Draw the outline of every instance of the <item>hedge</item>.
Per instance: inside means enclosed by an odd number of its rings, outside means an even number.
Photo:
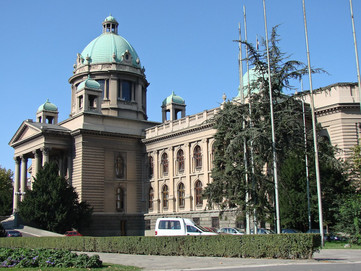
[[[129,236],[107,237],[32,237],[10,238],[0,238],[0,247],[14,248],[18,247],[29,248],[47,248],[64,249],[76,251],[99,252],[148,255],[199,256],[230,257],[272,258],[295,259],[302,259],[311,258],[314,252],[320,248],[321,244],[320,234],[271,234],[269,235],[238,235],[196,236]]]

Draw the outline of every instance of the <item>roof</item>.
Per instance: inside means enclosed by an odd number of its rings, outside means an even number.
[[[45,103],[39,106],[37,112],[44,111],[44,110],[47,111],[52,111],[56,112],[58,111],[58,107],[54,104],[48,101],[50,100],[48,98]]]
[[[165,105],[173,103],[180,104],[184,105],[185,104],[185,100],[181,97],[176,95],[173,90],[172,93],[172,94],[163,100],[162,105],[165,106]]]
[[[95,89],[100,90],[100,84],[96,81],[90,78],[90,74],[87,79],[79,84],[77,88],[77,90],[80,90],[85,88],[86,87],[91,89]]]

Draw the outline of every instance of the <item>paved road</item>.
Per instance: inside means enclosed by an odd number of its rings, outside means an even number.
[[[144,270],[207,270],[240,270],[244,271],[249,270],[283,270],[281,271],[291,270],[295,271],[300,270],[309,270],[330,271],[334,270],[351,271],[361,271],[361,250],[355,250],[329,249],[327,250],[322,250],[318,253],[315,253],[313,259],[305,260],[264,259],[253,259],[209,257],[194,257],[172,256],[133,255],[106,253],[86,253],[89,255],[98,254],[103,262],[110,263],[136,266],[144,268]]]

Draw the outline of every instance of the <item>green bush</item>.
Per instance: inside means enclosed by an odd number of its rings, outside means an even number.
[[[98,254],[90,257],[84,253],[79,255],[65,250],[41,249],[18,248],[16,249],[4,248],[0,248],[0,267],[9,268],[14,267],[19,268],[42,267],[61,267],[84,268],[97,268],[102,267],[102,263],[100,260]]]
[[[130,254],[159,255],[203,256],[226,257],[278,258],[293,259],[300,259],[311,258],[314,252],[318,250],[321,244],[320,234],[271,234],[269,235],[244,235],[240,236],[230,235],[204,236],[151,236],[95,237],[40,237],[4,238],[0,239],[0,247],[52,248],[56,248],[77,251],[101,252]]]

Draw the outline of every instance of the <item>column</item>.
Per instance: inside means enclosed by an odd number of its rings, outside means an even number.
[[[191,159],[192,161],[190,150],[191,144],[187,143],[185,144],[184,145],[184,150],[185,150],[184,154],[185,162],[184,160],[185,166],[186,179],[185,186],[185,210],[190,211],[188,210],[192,210],[192,194],[191,175]]]
[[[43,160],[42,166],[46,165],[45,164],[45,163],[49,163],[49,148],[44,148],[42,149],[43,155],[43,157],[42,162]]]
[[[173,147],[169,147],[171,148],[168,148],[169,156],[169,170],[168,174],[169,178],[169,211],[172,212],[175,210],[176,197],[175,196],[176,194],[174,184],[174,153]]]
[[[23,155],[21,159],[21,188],[20,186],[21,194],[21,202],[24,198],[24,196],[27,186],[27,161],[28,159]]]
[[[153,170],[153,177],[154,183],[153,181],[154,198],[153,205],[155,214],[160,212],[160,202],[159,183],[158,179],[159,177],[159,155],[158,151],[155,151],[154,154],[153,161],[154,165]]]
[[[41,153],[40,155],[39,150],[37,150],[33,152],[34,154],[35,159],[34,160],[33,177],[33,178],[36,177],[36,176],[39,171],[41,167]]]
[[[13,213],[14,213],[18,210],[19,194],[20,176],[20,166],[21,162],[19,157],[15,157],[14,160],[15,160],[15,164],[14,181],[14,186],[13,203]]]
[[[67,156],[67,174],[66,172],[67,176],[69,185],[72,185],[72,156],[70,150]]]

